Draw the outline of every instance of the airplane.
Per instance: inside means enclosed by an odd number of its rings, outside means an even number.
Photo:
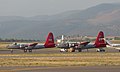
[[[28,43],[16,43],[16,42],[11,45],[9,45],[7,46],[8,49],[11,49],[11,52],[13,52],[13,49],[21,49],[21,50],[24,50],[24,52],[27,52],[27,50],[29,50],[29,52],[32,52],[32,49],[30,49],[30,48],[34,48],[38,43],[30,43],[29,45]],[[29,48],[29,49],[28,49]]]
[[[51,48],[55,47],[54,38],[53,33],[51,32],[49,32],[45,43],[43,44],[34,43],[26,44],[28,43],[23,43],[17,44],[19,43],[13,43],[12,45],[8,45],[7,48],[10,49],[21,49],[25,51],[23,52],[27,52],[28,49],[30,53],[31,52],[32,52],[33,49],[38,49],[47,48]]]
[[[56,45],[57,48],[62,48],[60,52],[65,51],[70,48],[73,47],[77,46],[78,44],[79,43],[81,42],[76,42],[65,41],[64,36],[65,35],[62,35],[61,39],[59,39],[57,44]]]
[[[101,31],[99,32],[94,44],[92,44],[89,42],[85,42],[77,44],[76,45],[72,47],[73,46],[69,47],[69,43],[65,46],[66,45],[62,46],[63,45],[59,46],[58,45],[59,49],[61,46],[60,52],[62,52],[66,51],[67,53],[68,49],[73,48],[71,49],[72,51],[70,52],[75,52],[73,51],[78,50],[78,52],[82,52],[82,50],[87,49],[97,48],[97,52],[104,52],[106,51],[102,48],[106,47],[106,43],[104,39],[104,33]],[[68,48],[67,49],[67,47],[68,47]]]
[[[114,44],[107,40],[106,39],[107,47],[109,47],[119,50],[120,53],[120,44]]]

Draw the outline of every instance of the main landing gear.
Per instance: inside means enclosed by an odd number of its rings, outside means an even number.
[[[26,53],[28,49],[24,49],[25,54]],[[32,49],[29,49],[29,52],[32,52]]]
[[[102,49],[98,49],[95,51],[100,52],[105,52],[105,49],[100,48]]]

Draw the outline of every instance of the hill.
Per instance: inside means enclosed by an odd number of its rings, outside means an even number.
[[[83,36],[85,35],[94,36],[98,35],[96,33],[101,30],[103,31],[108,35],[120,36],[120,4],[109,4],[106,3],[98,5],[85,9],[86,10],[77,10],[69,11],[54,15],[49,16],[49,15],[41,15],[30,17],[11,16],[0,16],[0,37],[3,38],[12,38],[35,39],[44,39],[48,32],[52,31],[55,35],[56,36],[58,36],[62,34],[69,35],[78,34]]]

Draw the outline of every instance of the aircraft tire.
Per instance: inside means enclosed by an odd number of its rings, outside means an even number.
[[[98,52],[101,52],[101,50],[99,49],[95,50]]]
[[[82,49],[80,48],[79,47],[78,52],[82,52]]]
[[[102,51],[105,52],[104,48]]]
[[[105,50],[103,49],[98,49],[97,52],[105,52]]]
[[[120,50],[119,51],[120,53]]]
[[[73,48],[72,52],[75,52],[75,48]]]
[[[27,52],[27,49],[24,49],[24,52]]]
[[[29,52],[32,52],[32,49],[29,49]]]
[[[103,49],[101,50],[99,51],[101,52],[105,52],[105,50]]]
[[[68,49],[65,49],[65,52],[68,52]]]

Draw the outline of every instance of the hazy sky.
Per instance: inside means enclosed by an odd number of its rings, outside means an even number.
[[[79,10],[87,8],[93,6],[103,3],[120,3],[120,0],[0,0],[0,16],[10,16],[14,15],[19,16],[28,16],[43,15],[49,15],[58,13],[70,10]]]

